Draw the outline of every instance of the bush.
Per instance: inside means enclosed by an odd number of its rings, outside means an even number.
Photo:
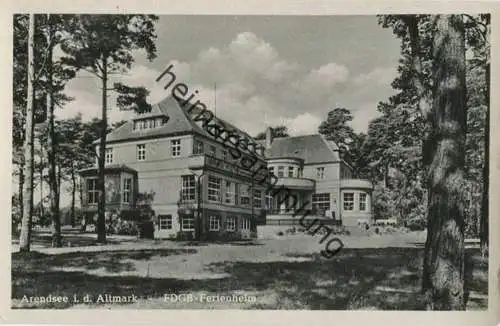
[[[144,221],[146,222],[141,222],[137,223],[137,227],[139,235],[140,238],[153,239],[154,237],[154,230],[155,232],[154,223],[151,221]]]
[[[283,231],[280,231],[275,234],[278,236],[283,236],[284,235]]]
[[[130,221],[126,221],[119,219],[118,220],[114,220],[116,221],[112,227],[113,230],[115,234],[122,235],[132,235],[136,236],[138,233],[138,228],[136,224],[134,222]]]
[[[414,231],[420,231],[425,229],[426,228],[426,224],[424,219],[410,219],[406,224],[406,226],[409,230]]]
[[[391,234],[396,232],[396,229],[393,227],[392,226],[388,226],[385,230],[384,229],[385,233]]]
[[[181,231],[177,232],[176,240],[181,241],[190,241],[194,240],[194,232],[186,231]]]
[[[209,232],[205,235],[203,236],[203,240],[212,241],[228,242],[231,241],[241,240],[242,237],[241,232],[237,231],[222,231],[218,232]]]

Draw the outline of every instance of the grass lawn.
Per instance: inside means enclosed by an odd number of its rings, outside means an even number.
[[[40,249],[26,254],[12,253],[12,306],[18,308],[147,308],[270,309],[327,309],[341,310],[352,309],[415,310],[421,307],[419,294],[423,248],[420,237],[410,234],[373,237],[341,237],[346,246],[333,258],[328,260],[318,255],[323,246],[318,243],[320,237],[301,235],[280,239],[257,240],[253,242],[225,244],[198,244],[164,241],[131,241],[103,247]],[[470,292],[468,309],[487,309],[488,272],[487,260],[480,257],[478,249],[468,249],[467,286]],[[32,296],[69,296],[69,303],[28,303],[20,299]],[[95,302],[99,295],[136,296],[138,301],[123,303]],[[252,299],[244,302],[206,302],[206,296],[231,296],[244,295]],[[165,300],[165,294],[192,294],[193,302]],[[81,303],[86,294],[93,299],[94,303]],[[80,302],[73,302],[74,294]]]

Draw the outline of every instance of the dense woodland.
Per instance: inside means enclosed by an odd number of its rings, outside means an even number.
[[[317,131],[339,144],[344,159],[352,165],[357,176],[374,181],[374,208],[376,218],[397,218],[402,224],[414,221],[422,221],[428,229],[424,266],[423,289],[428,298],[426,309],[464,309],[464,237],[480,237],[483,253],[487,253],[488,233],[488,203],[490,36],[490,15],[387,15],[378,17],[380,28],[389,28],[402,43],[397,77],[392,83],[395,95],[378,104],[379,116],[370,122],[367,133],[356,133],[350,126],[355,108],[325,108],[326,116]],[[109,124],[106,117],[108,92],[118,92],[118,104],[122,109],[144,111],[151,107],[146,100],[148,92],[145,88],[119,84],[109,85],[109,75],[126,72],[134,62],[132,51],[144,50],[151,61],[156,57],[155,24],[159,17],[151,15],[14,15],[13,144],[13,177],[18,181],[19,189],[13,197],[12,230],[21,225],[20,239],[21,251],[29,251],[31,231],[33,223],[52,224],[53,246],[61,246],[61,209],[59,201],[61,192],[71,191],[71,204],[65,213],[73,225],[78,217],[78,209],[74,206],[82,192],[76,179],[78,170],[98,160],[100,199],[104,198],[104,151],[107,133],[121,123]],[[85,122],[80,116],[64,120],[55,120],[54,109],[73,99],[64,94],[65,85],[81,70],[91,72],[101,83],[102,115]],[[100,200],[97,226],[98,242],[105,242],[104,201]],[[286,126],[273,127],[275,137],[288,136]],[[99,139],[101,151],[95,153],[92,142]],[[56,47],[65,54],[55,59],[53,53]],[[39,188],[40,198],[33,198],[33,188]],[[446,287],[441,281],[446,274],[451,275]],[[262,140],[266,134],[261,133],[255,137]]]

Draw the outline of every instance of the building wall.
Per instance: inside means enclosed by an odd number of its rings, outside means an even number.
[[[326,163],[324,164],[312,164],[304,166],[304,177],[309,178],[316,180],[315,194],[328,193],[330,194],[330,210],[335,212],[335,216],[337,217],[339,213],[338,210],[339,194],[340,180],[340,168],[339,163]],[[322,179],[318,178],[317,173],[317,168],[321,168],[319,167],[324,167],[324,178]]]
[[[350,226],[355,226],[358,224],[358,220],[365,220],[371,223],[372,215],[372,195],[370,191],[359,189],[341,189],[341,197],[342,219],[343,225]],[[354,193],[354,208],[352,211],[344,210],[344,193]],[[366,194],[366,210],[361,212],[360,208],[360,194]]]
[[[275,175],[279,177],[279,167],[283,167],[283,177],[289,177],[289,167],[293,167],[293,172],[292,177],[297,178],[304,177],[301,173],[302,166],[301,161],[297,160],[289,159],[281,159],[277,160],[270,160],[267,165],[270,170],[271,168],[274,174]]]
[[[153,193],[152,207],[156,215],[172,215],[172,230],[158,230],[158,224],[156,228],[155,237],[165,238],[175,236],[181,229],[179,218],[179,210],[181,203],[182,176],[195,174],[187,167],[193,153],[194,135],[185,135],[183,136],[159,139],[143,140],[111,144],[107,148],[113,148],[113,164],[124,164],[138,172],[138,191],[142,193]],[[208,174],[221,177],[222,181],[222,189],[221,196],[224,201],[225,189],[225,180],[230,181],[236,184],[243,184],[251,185],[251,182],[235,177],[212,171],[205,171],[201,181],[202,185],[202,201],[204,209],[210,209],[239,214],[251,214],[251,207],[240,207],[224,203],[208,202]],[[210,146],[216,146],[216,158],[223,159],[223,152],[227,151],[226,160],[231,162],[231,155],[223,144],[200,137],[195,139],[203,141],[205,154],[210,153]],[[172,157],[171,143],[172,139],[180,139],[181,145],[180,156]],[[146,144],[146,158],[142,161],[138,161],[137,148],[138,144]],[[195,200],[188,203],[182,203],[182,207],[190,209],[194,215],[199,201]],[[261,186],[262,194],[261,201],[263,206],[264,192],[265,188]],[[254,213],[257,214],[257,207]]]

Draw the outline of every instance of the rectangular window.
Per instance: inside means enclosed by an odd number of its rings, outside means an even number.
[[[171,140],[171,151],[172,157],[179,157],[181,152],[181,140],[179,139],[173,139],[175,140]]]
[[[241,218],[241,222],[240,225],[241,230],[250,230],[251,223],[249,218]]]
[[[268,167],[268,169],[269,175],[275,174],[274,173],[274,167]]]
[[[277,176],[281,178],[282,177],[284,177],[284,167],[282,166],[278,166],[278,174]]]
[[[354,193],[344,193],[343,196],[343,209],[346,211],[352,211],[354,208]]]
[[[324,179],[325,175],[325,168],[323,167],[318,167],[317,170],[317,179],[321,179],[320,180]]]
[[[172,228],[172,215],[158,215],[158,219],[159,229],[162,230],[171,230]]]
[[[131,202],[132,184],[132,178],[126,178],[124,179],[123,192],[123,203],[129,203]]]
[[[105,163],[108,164],[112,164],[113,162],[113,148],[106,148],[105,153]]]
[[[274,206],[273,200],[273,196],[269,195],[267,195],[265,196],[266,202],[266,209],[269,211],[273,210]]]
[[[359,196],[359,210],[362,211],[366,211],[367,205],[367,194],[365,193],[360,193]]]
[[[196,188],[195,179],[194,175],[184,175],[180,178],[182,178],[181,193],[181,200],[184,201],[188,201],[195,200],[195,196]]]
[[[235,231],[236,227],[236,218],[234,217],[226,217],[224,221],[225,226],[225,230],[230,231]]]
[[[261,208],[262,206],[262,192],[259,190],[254,190],[253,195],[253,204],[255,208]]]
[[[330,210],[330,193],[319,193],[317,194],[313,194],[312,199],[312,207],[313,211],[317,212],[321,212],[323,213],[328,210]]]
[[[219,231],[220,229],[220,217],[218,216],[209,216],[209,231]]]
[[[204,154],[204,143],[202,141],[198,140],[195,139],[194,142],[193,154],[195,155],[199,155]]]
[[[192,216],[185,216],[181,218],[181,230],[186,231],[193,231],[194,229],[194,217]]]
[[[216,147],[212,145],[209,148],[209,153],[207,153],[211,156],[216,157]]]
[[[289,166],[288,169],[288,177],[294,177],[294,167]]]
[[[240,192],[239,191],[240,203],[243,206],[250,206],[250,199],[249,186],[247,185],[242,184],[239,188]]]
[[[225,150],[223,150],[222,153],[222,158],[225,162],[226,160],[227,162],[228,156],[227,154],[229,153]]]
[[[138,144],[136,148],[137,152],[137,157],[138,161],[144,161],[146,158],[146,149],[145,144]]]
[[[87,200],[88,204],[97,204],[98,202],[99,192],[97,188],[97,179],[87,179],[87,196],[88,194]]]
[[[234,190],[234,184],[231,182],[230,181],[226,181],[225,190],[225,197],[224,202],[230,204],[234,204],[235,191]]]
[[[221,202],[221,178],[210,175],[209,174],[208,181],[208,200],[210,201],[214,201]]]

